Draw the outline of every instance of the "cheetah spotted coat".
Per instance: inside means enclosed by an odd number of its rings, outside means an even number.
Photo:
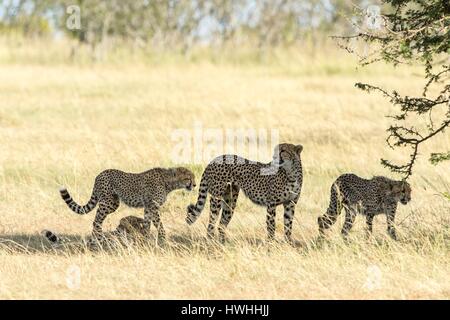
[[[409,184],[404,181],[397,181],[381,176],[377,176],[370,179],[365,179],[353,174],[344,174],[336,179],[331,188],[330,203],[326,213],[321,217],[318,218],[319,230],[322,236],[325,229],[330,228],[335,222],[343,207],[346,213],[345,220],[342,230],[342,234],[345,238],[352,227],[357,214],[359,213],[366,216],[366,220],[368,232],[372,233],[372,225],[374,216],[380,214],[385,214],[387,219],[387,229],[390,236],[395,239],[397,238],[394,222],[398,201],[406,205],[411,199],[411,189]]]
[[[158,231],[158,242],[164,243],[165,239],[165,233],[163,225],[160,218],[159,207],[165,203],[167,196],[171,191],[184,188],[188,190],[195,188],[195,177],[193,173],[187,169],[182,167],[165,169],[163,168],[156,168],[140,173],[128,173],[114,169],[105,170],[96,177],[92,194],[88,203],[83,206],[78,205],[72,198],[65,188],[60,190],[61,196],[71,210],[79,214],[85,214],[93,210],[96,205],[99,204],[93,226],[93,235],[101,235],[102,231],[102,224],[107,215],[117,210],[121,201],[132,208],[144,208],[144,213],[145,227],[149,230],[152,222]]]
[[[216,158],[208,164],[203,173],[200,184],[198,199],[196,204],[191,204],[187,209],[187,221],[190,225],[197,219],[204,207],[208,192],[211,196],[210,203],[210,215],[207,233],[208,237],[213,237],[216,222],[222,209],[219,226],[219,238],[221,242],[225,242],[225,230],[232,217],[240,189],[254,203],[267,208],[266,222],[269,241],[274,238],[275,228],[275,210],[278,205],[284,205],[284,219],[285,237],[287,241],[291,243],[292,225],[295,210],[295,206],[299,199],[301,191],[303,175],[300,155],[303,146],[284,143],[276,146],[272,162],[266,164],[253,161],[234,155],[224,155]]]

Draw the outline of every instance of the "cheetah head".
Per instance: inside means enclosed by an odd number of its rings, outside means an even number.
[[[387,188],[386,193],[387,194],[395,199],[395,201],[399,202],[404,205],[406,205],[411,199],[411,188],[408,182],[404,181],[392,181],[394,182],[388,184],[386,188]]]
[[[398,185],[397,190],[397,194],[400,202],[404,205],[406,205],[411,199],[411,188],[408,182],[404,181],[402,181],[401,184]]]
[[[191,191],[196,187],[195,180],[195,176],[191,171],[186,168],[182,167],[176,167],[178,168],[173,168],[171,169],[172,177],[180,189],[184,188],[190,191]]]
[[[274,153],[273,158],[274,162],[281,166],[290,166],[294,161],[295,160],[300,160],[300,155],[303,149],[303,145],[296,145],[287,143],[284,143],[277,145],[274,150]]]
[[[139,234],[143,235],[145,234],[144,219],[134,216],[128,216],[121,219],[117,228],[118,231],[122,231],[128,234]]]

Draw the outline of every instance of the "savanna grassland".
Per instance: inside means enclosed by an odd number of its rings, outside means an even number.
[[[422,155],[410,180],[413,190],[410,204],[399,207],[396,221],[400,240],[395,242],[386,237],[384,216],[375,218],[373,239],[365,239],[363,217],[358,218],[348,245],[340,238],[341,216],[323,244],[317,244],[317,217],[326,210],[331,182],[341,173],[350,172],[367,177],[380,174],[396,177],[381,167],[379,159],[383,157],[403,161],[408,154],[394,151],[385,146],[386,129],[391,120],[384,116],[394,111],[388,101],[376,94],[368,95],[353,87],[356,81],[365,81],[397,90],[403,94],[420,94],[423,81],[415,68],[389,69],[381,65],[356,70],[355,61],[332,49],[313,55],[299,53],[260,62],[203,60],[186,62],[175,60],[127,63],[125,58],[116,63],[65,63],[55,60],[17,58],[2,44],[0,66],[0,298],[9,299],[91,299],[95,298],[128,299],[184,298],[245,299],[250,298],[275,299],[377,299],[450,298],[450,203],[441,193],[450,191],[450,168],[447,162],[434,167],[426,161],[430,152],[450,150],[450,133],[442,134],[421,150]],[[156,247],[152,238],[148,246],[108,252],[90,253],[51,248],[40,236],[41,229],[50,229],[75,241],[90,233],[95,212],[80,217],[71,212],[60,198],[58,188],[65,185],[78,203],[85,203],[90,195],[95,177],[102,169],[115,168],[138,173],[152,167],[176,165],[170,155],[174,147],[172,134],[176,128],[192,131],[197,122],[205,128],[226,129],[235,128],[278,129],[281,141],[303,144],[304,185],[301,198],[296,208],[293,236],[299,243],[293,248],[282,242],[282,215],[279,207],[277,218],[277,243],[269,247],[265,242],[265,209],[252,204],[242,194],[228,230],[229,242],[223,247],[205,240],[209,208],[208,204],[197,223],[190,227],[185,224],[185,207],[196,199],[196,192],[174,191],[162,209],[162,217],[170,242],[164,250]],[[122,206],[103,223],[106,230],[114,229],[120,218],[130,214],[142,216],[144,212]],[[192,169],[199,180],[204,165],[186,159],[185,165]]]

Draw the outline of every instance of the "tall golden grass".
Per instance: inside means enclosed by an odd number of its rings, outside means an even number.
[[[330,50],[315,56],[292,52],[284,57],[282,52],[274,63],[245,64],[208,61],[151,63],[128,62],[96,64],[59,63],[14,56],[14,48],[2,46],[0,56],[0,298],[12,299],[179,298],[347,299],[393,299],[431,298],[448,299],[450,295],[450,202],[439,194],[450,190],[450,172],[448,162],[434,167],[425,160],[430,151],[450,150],[450,134],[441,135],[425,147],[410,182],[413,188],[411,204],[399,207],[397,221],[400,240],[395,242],[386,237],[384,216],[376,217],[373,240],[364,237],[364,220],[360,216],[351,233],[351,241],[346,245],[339,236],[342,219],[330,230],[327,241],[320,246],[317,242],[317,217],[327,209],[330,185],[338,175],[349,171],[365,177],[382,174],[396,178],[380,166],[379,157],[405,160],[408,154],[390,150],[385,143],[385,130],[391,120],[384,116],[394,111],[388,102],[378,95],[368,95],[353,88],[354,81],[366,81],[395,89],[404,94],[417,94],[423,83],[415,68],[393,70],[380,65],[361,70],[355,68],[354,61]],[[168,248],[160,249],[152,242],[146,247],[94,253],[52,249],[38,234],[45,227],[75,240],[90,233],[94,214],[79,216],[71,212],[59,197],[58,187],[65,184],[76,201],[83,203],[89,198],[95,176],[103,169],[116,168],[137,173],[152,167],[174,165],[169,155],[173,148],[172,133],[174,129],[192,129],[196,120],[210,128],[258,128],[279,130],[281,141],[303,144],[304,186],[296,211],[293,236],[299,243],[294,249],[282,241],[282,220],[279,209],[277,220],[277,243],[269,247],[265,242],[265,209],[252,204],[242,194],[228,230],[229,241],[224,247],[205,240],[208,205],[197,223],[190,227],[185,224],[185,207],[196,199],[196,193],[174,191],[162,209],[162,217],[169,239]],[[122,206],[106,219],[104,229],[114,229],[120,218],[129,214],[142,215],[141,211]],[[199,179],[204,165],[187,163]]]

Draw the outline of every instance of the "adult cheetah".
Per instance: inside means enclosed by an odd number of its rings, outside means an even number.
[[[190,191],[195,188],[195,176],[190,170],[181,167],[167,169],[163,168],[154,168],[141,173],[128,173],[114,169],[105,170],[96,177],[92,194],[88,203],[83,206],[78,205],[72,198],[65,188],[60,189],[61,196],[71,210],[79,214],[86,214],[93,210],[98,203],[98,207],[95,219],[93,223],[93,236],[101,235],[102,231],[102,224],[107,215],[116,211],[121,201],[132,208],[144,208],[144,226],[149,232],[151,223],[154,224],[158,232],[158,243],[163,244],[165,241],[165,233],[163,225],[160,218],[159,207],[164,204],[169,193],[174,190],[179,189],[186,189]]]
[[[300,155],[303,149],[301,145],[284,143],[276,146],[274,152],[272,161],[268,163],[260,163],[243,158],[236,155],[223,155],[216,158],[209,163],[202,174],[197,202],[188,206],[186,220],[189,225],[195,222],[204,207],[208,191],[211,196],[210,203],[210,214],[207,234],[210,239],[214,236],[215,225],[222,208],[222,212],[219,225],[219,241],[225,243],[225,230],[231,220],[238,196],[241,189],[250,200],[258,205],[267,207],[266,224],[269,242],[274,240],[276,207],[280,205],[284,205],[284,219],[285,239],[291,244],[292,224],[296,204],[300,196],[303,176],[301,159]]]
[[[387,232],[393,239],[397,239],[394,223],[397,206],[398,201],[405,206],[411,199],[411,186],[405,181],[397,181],[381,176],[376,176],[371,179],[365,179],[353,174],[344,174],[336,179],[331,188],[330,203],[326,213],[317,219],[320,233],[323,237],[324,230],[330,228],[335,222],[343,207],[346,213],[345,220],[341,233],[346,238],[353,225],[357,214],[360,213],[366,216],[367,231],[372,234],[372,225],[374,216],[380,214],[385,214],[387,221]]]

